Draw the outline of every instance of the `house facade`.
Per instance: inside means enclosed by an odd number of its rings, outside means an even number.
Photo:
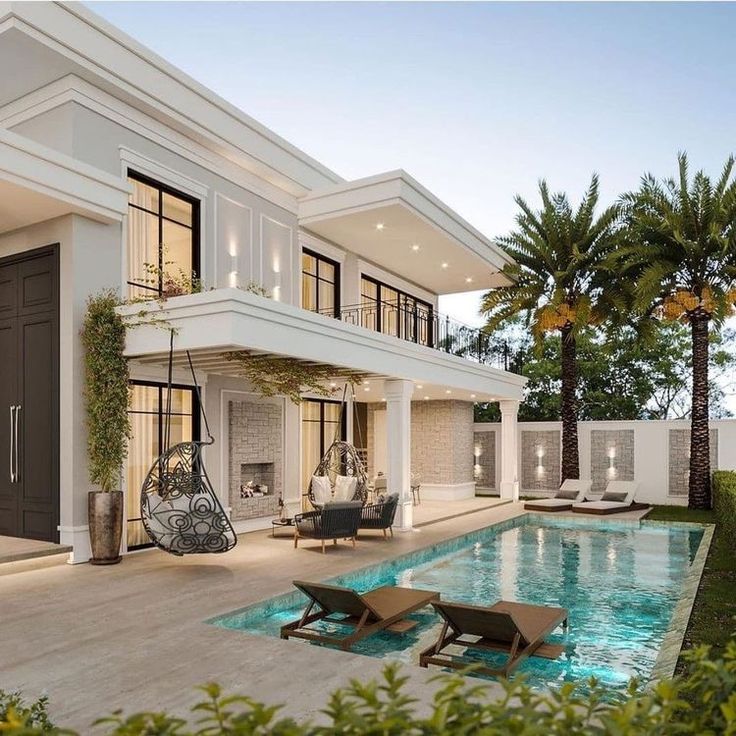
[[[347,439],[361,451],[370,476],[383,473],[400,497],[398,525],[412,528],[411,479],[422,484],[422,497],[451,501],[474,495],[473,402],[499,401],[503,425],[495,491],[511,498],[516,480],[516,414],[525,380],[512,372],[504,353],[485,336],[438,313],[439,295],[502,286],[508,256],[403,170],[346,181],[77,3],[0,3],[0,67],[7,71],[0,85],[0,533],[70,544],[74,563],[89,559],[86,505],[91,486],[87,472],[83,358],[79,334],[89,297],[111,287],[128,303],[119,310],[128,323],[127,353],[131,370],[131,440],[122,482],[127,510],[124,552],[147,544],[137,508],[141,482],[163,446],[168,404],[172,441],[200,438],[204,408],[215,443],[206,449],[204,464],[238,531],[261,527],[277,514],[279,497],[291,515],[305,506],[304,493],[320,457],[335,437]],[[233,354],[320,370],[328,395],[307,392],[297,404],[284,395],[264,397],[248,379]],[[168,390],[169,349],[173,329],[172,390]],[[196,392],[186,353],[190,354],[200,392]]]

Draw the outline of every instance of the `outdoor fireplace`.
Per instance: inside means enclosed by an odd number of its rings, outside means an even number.
[[[278,515],[278,499],[282,492],[283,440],[283,425],[282,408],[278,403],[264,401],[232,401],[228,402],[229,446],[229,494],[231,517],[234,521]]]

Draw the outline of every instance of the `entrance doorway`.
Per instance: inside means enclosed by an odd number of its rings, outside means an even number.
[[[59,300],[58,246],[53,246],[0,259],[0,535],[59,542]]]

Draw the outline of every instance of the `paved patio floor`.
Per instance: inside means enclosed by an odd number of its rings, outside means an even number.
[[[321,555],[318,543],[304,542],[296,552],[289,538],[273,538],[265,531],[243,535],[237,548],[228,554],[176,559],[154,549],[128,556],[120,565],[108,567],[76,566],[45,560],[8,563],[0,569],[0,689],[21,689],[31,697],[47,691],[51,698],[51,710],[58,723],[92,734],[91,721],[114,710],[168,709],[181,714],[197,699],[194,686],[210,681],[270,703],[286,703],[286,712],[300,717],[316,715],[326,702],[327,694],[353,677],[378,677],[385,661],[296,643],[217,628],[203,623],[207,619],[289,590],[293,578],[324,579],[521,514],[521,504],[497,505],[498,499],[476,499],[482,503],[467,503],[463,511],[479,510],[397,535],[387,542],[377,535],[361,537],[355,550],[343,543]],[[427,682],[436,673],[409,666],[411,692],[427,703],[435,686]],[[422,510],[416,517],[432,512],[428,501]]]

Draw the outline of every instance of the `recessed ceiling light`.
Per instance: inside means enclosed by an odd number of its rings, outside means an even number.
[[[369,392],[370,390],[370,388],[369,387],[365,387],[364,390],[365,392]]]
[[[384,230],[385,226],[384,223],[380,222],[376,224],[376,230],[380,231]]]
[[[472,277],[466,277],[465,280],[466,283],[472,283],[473,280]]]
[[[363,385],[370,385],[370,381],[368,380],[363,380]]]
[[[476,398],[476,394],[472,394],[471,393],[470,398],[474,398],[472,399]]]
[[[420,245],[415,243],[411,247],[412,251],[417,252],[420,250]]]
[[[418,389],[422,389],[423,387],[423,385],[416,385],[417,390]]]
[[[451,390],[447,389],[445,392],[446,394],[450,394],[452,393]]]
[[[334,388],[337,386],[337,383],[333,381],[333,382],[330,383],[330,385],[333,389]]]
[[[424,400],[429,400],[430,397],[428,396],[424,396]]]
[[[384,396],[381,400],[382,402],[386,402],[386,398]]]
[[[441,265],[442,270],[443,269],[447,269],[449,265],[447,262],[443,262]]]

